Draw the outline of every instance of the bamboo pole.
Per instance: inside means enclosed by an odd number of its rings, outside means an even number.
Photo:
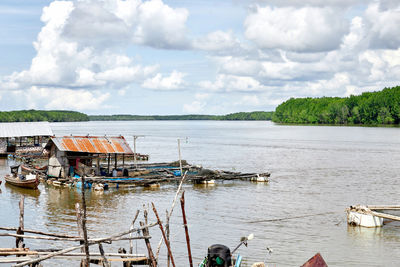
[[[19,205],[20,212],[19,221],[19,227],[16,233],[20,235],[21,233],[23,236],[24,232],[24,197],[25,196],[21,195]],[[16,247],[19,248],[23,248],[24,246],[23,238],[16,238]]]
[[[72,238],[79,238],[79,236],[73,236],[62,234],[47,233],[39,231],[34,230],[24,229],[24,233],[30,233],[42,235],[57,237]],[[0,227],[0,230],[11,231],[17,231],[18,229],[19,228],[11,227]]]
[[[166,227],[165,225],[166,231],[167,241],[170,246],[170,229],[169,224],[170,218],[168,214],[168,210],[166,210]],[[168,253],[167,260],[167,267],[170,267],[170,256]]]
[[[146,239],[145,242],[147,248],[150,261],[152,267],[157,267],[157,262],[154,256],[149,240]],[[140,222],[140,226],[142,227],[142,231],[143,235],[149,235],[149,231],[147,227],[144,227],[144,223],[142,222]]]
[[[172,266],[175,267],[175,265],[173,257],[170,246],[166,238],[166,236],[161,222],[159,218],[158,213],[153,202],[152,201],[153,212],[154,212],[158,222],[158,224],[160,228],[162,235],[164,239],[164,241],[167,247],[168,253],[170,255]]]
[[[12,267],[20,267],[31,264],[39,262],[62,254],[84,247],[84,243],[82,245],[71,247],[51,253],[41,257],[27,261],[15,265]],[[93,239],[89,244],[89,246],[92,245],[105,242],[114,240],[115,239],[123,236],[135,231],[142,230],[143,228],[147,228],[155,226],[159,223],[155,222],[145,226],[137,228],[114,235],[110,237],[104,238]]]
[[[185,230],[186,241],[187,245],[188,255],[190,267],[193,267],[192,257],[191,252],[190,241],[188,229],[186,217],[185,208],[185,204],[184,193],[185,193],[183,190],[182,196],[180,200],[181,204],[182,214],[183,222]]]
[[[180,169],[180,173],[181,177],[183,176],[182,169],[181,155],[180,144],[180,139],[176,140],[178,141],[178,149],[179,159]]]
[[[169,217],[171,217],[177,200],[185,179],[187,174],[187,171],[185,171],[185,173],[181,179],[180,183],[177,190],[172,204],[169,213]],[[158,258],[158,257],[162,243],[163,239],[161,238],[158,244],[156,255],[156,258]]]
[[[82,207],[83,211],[82,224],[83,235],[84,241],[84,245],[86,256],[86,261],[85,266],[89,267],[88,266],[90,265],[90,261],[89,248],[87,232],[86,223],[86,209],[85,190],[85,177],[84,179],[85,174],[83,174],[81,178],[82,188],[81,193],[82,191]]]
[[[77,219],[78,233],[80,237],[80,244],[83,244],[83,235],[82,218],[82,211],[80,208],[79,202],[75,204],[76,215]],[[85,262],[83,259],[81,262],[81,266],[85,266]],[[81,248],[81,252],[85,252],[84,248]],[[84,188],[84,185],[81,187]]]
[[[131,225],[130,229],[133,229],[135,222],[138,216],[140,211],[138,209],[137,211]],[[133,251],[133,243],[131,239],[130,241],[130,246],[129,253],[131,253],[132,255]],[[132,233],[130,233],[129,236],[132,237]]]
[[[49,237],[37,236],[25,235],[9,233],[2,233],[4,234],[0,234],[0,238],[2,236],[7,236],[19,238],[31,239],[42,240],[61,241],[70,241],[72,242],[81,241],[83,245],[84,238],[83,237],[71,238]],[[115,239],[112,239],[111,241],[128,240],[149,239],[152,237],[148,236],[139,236],[137,237],[123,237]],[[88,242],[92,242],[97,239],[88,239]]]
[[[100,243],[98,244],[99,248],[99,251],[103,260],[103,267],[111,267],[106,257],[105,256],[105,255],[102,244]]]

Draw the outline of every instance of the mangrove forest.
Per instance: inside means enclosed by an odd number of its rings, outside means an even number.
[[[348,124],[353,125],[379,125],[400,124],[400,86],[391,88],[386,88],[381,91],[373,92],[366,92],[357,96],[352,95],[344,98],[334,97],[310,98],[292,98],[284,102],[277,107],[273,116],[273,121],[280,123],[309,124],[339,124],[344,125]]]

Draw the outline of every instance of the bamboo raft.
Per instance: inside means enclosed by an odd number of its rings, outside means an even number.
[[[162,163],[140,164],[133,166],[126,166],[123,171],[130,174],[129,176],[123,176],[121,171],[118,172],[118,176],[114,177],[105,176],[85,175],[85,182],[91,185],[99,185],[115,188],[123,187],[156,186],[166,183],[175,183],[180,181],[182,177],[180,167],[176,166],[176,162],[170,163]],[[217,170],[217,171],[205,169],[199,166],[186,164],[182,168],[182,172],[186,173],[186,177],[185,182],[190,182],[196,184],[205,184],[210,185],[215,183],[215,181],[221,181],[244,180],[258,182],[269,182],[270,173],[246,173],[226,171]],[[67,186],[75,186],[82,187],[79,183],[79,177],[59,178],[46,178],[47,183],[58,187]]]

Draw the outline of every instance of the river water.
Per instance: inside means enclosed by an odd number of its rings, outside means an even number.
[[[197,264],[206,254],[208,245],[221,243],[233,248],[239,243],[240,237],[253,233],[255,238],[249,242],[248,247],[240,247],[239,252],[247,261],[241,266],[249,266],[256,261],[265,261],[270,266],[299,266],[316,253],[320,252],[329,266],[398,266],[400,259],[400,222],[391,222],[378,229],[370,229],[346,226],[345,207],[356,204],[400,204],[400,128],[339,127],[329,126],[283,126],[268,122],[200,121],[132,121],[128,122],[101,122],[51,123],[55,135],[124,135],[131,145],[134,135],[145,135],[137,140],[137,152],[149,154],[151,162],[162,162],[178,160],[177,138],[181,138],[182,157],[192,164],[199,164],[207,168],[251,172],[272,172],[270,184],[259,184],[247,182],[226,182],[207,187],[184,184],[188,222],[194,260]],[[40,185],[40,193],[32,193],[2,184],[0,198],[0,226],[18,226],[18,202],[21,194],[25,194],[25,228],[77,235],[74,205],[80,198],[79,191],[68,189],[56,189]],[[154,201],[163,219],[174,197],[178,185],[172,184],[155,189],[143,188],[112,190],[99,194],[87,192],[89,237],[102,237],[127,230],[136,210]],[[176,205],[171,224],[171,239],[173,255],[178,266],[188,266],[180,206]],[[74,245],[61,242],[39,242],[35,240],[24,240],[30,248],[59,248]],[[78,266],[78,261],[45,261],[43,266]],[[120,241],[104,247],[107,252],[115,252],[120,247],[129,248],[128,241]],[[154,251],[160,238],[159,228],[151,228],[150,233],[153,237],[151,241]],[[0,247],[15,247],[15,238],[0,238]],[[146,253],[143,241],[134,241],[134,252]],[[163,246],[160,253],[160,266],[166,266],[166,250]],[[7,161],[1,161],[0,174],[8,173]],[[150,221],[154,221],[154,214],[150,211]],[[270,255],[266,248],[270,248],[274,251]]]

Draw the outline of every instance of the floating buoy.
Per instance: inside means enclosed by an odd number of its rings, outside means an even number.
[[[212,180],[204,180],[200,181],[200,184],[213,185],[215,184],[215,180],[211,179]]]
[[[258,173],[257,176],[258,177],[255,177],[251,178],[251,181],[258,182],[269,182],[269,181],[268,177],[262,176],[261,177]]]
[[[97,184],[96,183],[93,187],[93,190],[96,191],[104,191],[104,185],[100,183]]]

